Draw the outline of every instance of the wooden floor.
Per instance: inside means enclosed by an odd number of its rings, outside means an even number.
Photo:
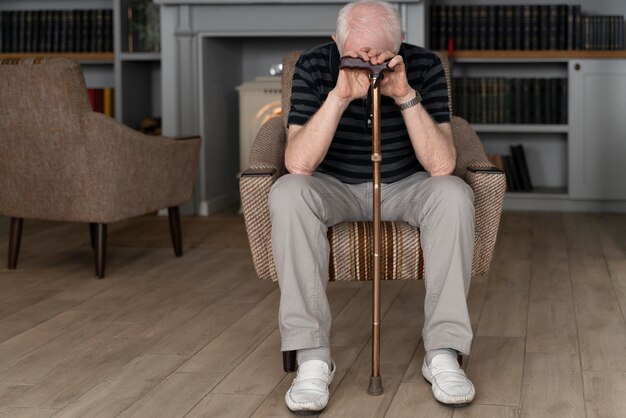
[[[277,317],[279,294],[276,284],[256,280],[240,217],[229,212],[206,219],[184,219],[186,254],[175,260],[169,241],[166,218],[146,217],[110,226],[107,278],[95,279],[87,225],[26,221],[18,270],[0,269],[0,417],[206,417],[289,416],[282,398],[293,377],[282,372]],[[453,410],[435,402],[419,371],[424,353],[420,338],[424,289],[422,282],[383,283],[382,360],[384,396],[368,397],[371,284],[367,283],[333,283],[328,288],[334,316],[332,352],[338,368],[325,417],[508,417],[626,417],[626,215],[506,212],[504,216],[491,275],[473,280],[469,300],[475,335],[472,354],[464,363],[478,393],[472,406]],[[8,221],[1,219],[0,235],[8,238]],[[0,253],[6,255],[7,245],[5,238],[0,241]]]

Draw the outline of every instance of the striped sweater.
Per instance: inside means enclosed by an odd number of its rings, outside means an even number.
[[[371,142],[370,100],[369,96],[365,99],[358,99],[351,102],[342,116],[327,154],[316,170],[333,176],[344,182],[353,184],[372,181]],[[296,64],[292,87],[292,104],[288,119],[289,125],[304,125],[318,110],[336,84],[339,71],[340,55],[334,42],[330,42],[304,52]],[[439,58],[429,50],[409,44],[402,43],[399,54],[403,57],[407,70],[407,78],[410,85],[422,95],[422,104],[436,123],[445,123],[450,121],[447,86],[443,67]],[[381,180],[384,184],[397,181],[419,171],[424,171],[416,156],[400,111],[392,98],[383,96],[381,102],[381,145],[382,149]]]

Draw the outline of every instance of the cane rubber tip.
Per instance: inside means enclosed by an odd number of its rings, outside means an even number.
[[[370,376],[370,378],[368,390],[368,394],[372,396],[378,396],[383,394],[382,380],[380,376],[374,377],[375,376]]]

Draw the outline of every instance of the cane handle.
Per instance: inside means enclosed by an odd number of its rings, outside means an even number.
[[[384,71],[393,71],[393,68],[388,67],[388,60],[380,64],[373,65],[371,62],[362,60],[361,58],[356,58],[348,56],[341,57],[340,69],[357,69],[369,71],[371,74],[375,75],[380,74]]]

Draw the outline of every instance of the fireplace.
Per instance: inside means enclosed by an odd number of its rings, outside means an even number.
[[[304,49],[328,41],[334,30],[337,13],[345,2],[333,0],[279,0],[272,2],[253,0],[154,0],[161,5],[163,132],[167,135],[175,136],[201,133],[203,140],[203,147],[193,204],[185,212],[206,215],[236,204],[239,198],[236,175],[241,169],[249,149],[240,150],[240,130],[239,93],[235,89],[260,77],[268,77],[270,68],[281,61],[283,56],[291,50]],[[407,42],[423,44],[425,35],[424,0],[405,0],[397,3],[402,16]],[[248,143],[242,142],[242,147],[249,147]]]
[[[241,171],[246,170],[253,141],[262,125],[272,118],[281,117],[281,85],[279,76],[272,76],[268,77],[257,77],[253,81],[245,82],[237,87],[239,95],[239,167]]]

